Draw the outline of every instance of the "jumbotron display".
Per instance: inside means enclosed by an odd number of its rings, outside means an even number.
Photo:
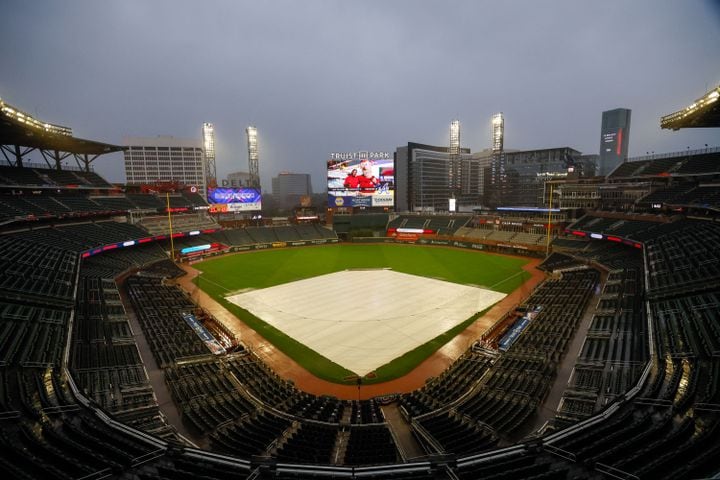
[[[372,156],[363,151],[358,154],[354,153],[344,154],[331,154],[331,158],[327,164],[328,192],[328,204],[330,208],[345,207],[394,207],[394,163],[391,154],[379,154]]]
[[[237,212],[257,211],[261,210],[261,195],[258,190],[250,188],[208,188],[208,201],[210,204],[210,213]]]

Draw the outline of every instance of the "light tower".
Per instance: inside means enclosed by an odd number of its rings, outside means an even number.
[[[216,166],[215,141],[214,127],[212,123],[204,123],[202,131],[203,139],[203,151],[205,175],[205,187],[213,187],[217,186]]]
[[[449,166],[449,184],[450,190],[453,194],[457,191],[459,191],[461,186],[461,180],[460,141],[460,124],[458,119],[451,121],[450,127]]]
[[[501,153],[503,151],[504,133],[504,118],[502,112],[493,115],[492,118],[493,135],[492,142],[492,148],[493,154],[497,153]]]
[[[259,158],[257,138],[257,128],[254,126],[248,126],[246,129],[248,149],[248,162],[250,178],[250,186],[260,189],[259,162]]]
[[[502,112],[492,115],[492,152],[491,175],[491,182],[493,185],[493,190],[492,201],[496,206],[501,204],[504,196],[505,180],[505,159],[503,150],[504,146],[504,117]]]

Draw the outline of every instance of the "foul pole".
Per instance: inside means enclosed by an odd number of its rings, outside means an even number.
[[[169,192],[166,192],[166,202],[168,217],[169,228],[170,236],[171,254],[171,258],[173,262],[175,261],[174,252],[174,244],[172,224],[171,213],[169,198]]]
[[[551,182],[550,187],[549,197],[548,214],[547,235],[546,252],[546,258],[549,254],[550,246],[551,233],[552,213],[552,206],[553,186]]]

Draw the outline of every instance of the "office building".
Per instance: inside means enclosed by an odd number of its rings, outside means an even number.
[[[277,176],[272,178],[272,193],[278,203],[279,208],[291,208],[299,205],[301,196],[310,196],[313,194],[310,175],[303,173],[281,172]]]
[[[541,207],[545,204],[544,195],[545,183],[550,180],[567,177],[569,173],[585,170],[582,153],[569,147],[519,151],[504,151],[502,155],[503,177],[492,174],[493,168],[498,169],[494,163],[498,161],[497,155],[492,155],[490,164],[486,167],[484,191],[484,204],[491,207],[506,206],[529,207]]]
[[[204,155],[202,141],[198,139],[181,139],[170,136],[159,136],[155,137],[125,137],[122,144],[127,147],[124,153],[124,158],[126,177],[126,182],[130,185],[152,184],[158,182],[177,181],[189,186],[195,186],[202,195],[206,194],[207,181],[204,166]]]
[[[467,148],[459,148],[458,160],[460,164],[460,169],[451,168],[454,159],[449,147],[440,147],[409,142],[407,146],[397,147],[395,154],[396,211],[449,211],[449,198],[455,198],[458,209],[478,203],[480,198],[479,187],[474,180],[480,177]],[[458,179],[452,176],[456,172],[462,176]],[[461,185],[460,191],[455,187]]]

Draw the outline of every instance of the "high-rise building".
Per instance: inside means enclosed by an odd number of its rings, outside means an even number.
[[[631,110],[622,108],[602,112],[602,120],[599,159],[597,175],[606,176],[620,164],[627,160],[628,156],[628,149],[630,132]]]
[[[272,193],[281,208],[290,208],[298,205],[300,201],[300,197],[313,195],[311,182],[311,178],[309,174],[302,173],[280,172],[278,176],[272,178]]]
[[[584,171],[582,154],[578,151],[569,147],[519,151],[503,151],[503,175],[500,182],[493,183],[491,179],[492,175],[485,174],[484,204],[491,207],[506,206],[529,207],[544,207],[544,190],[546,181],[567,177],[570,172]],[[494,152],[491,163],[487,168],[492,169],[496,159]]]
[[[477,205],[479,201],[480,186],[473,186],[473,179],[480,176],[470,174],[467,179],[460,178],[461,185],[470,182],[467,190],[472,193],[466,194],[453,188],[450,180],[452,159],[449,147],[441,147],[412,143],[396,149],[395,156],[395,173],[396,211],[448,211],[449,199],[455,198],[458,209],[467,205]],[[460,172],[473,172],[472,161],[469,149],[460,147],[458,160],[463,166]]]
[[[205,169],[207,180],[207,184],[213,186],[217,185],[216,163],[215,150],[215,135],[213,123],[204,123],[202,131],[204,160],[205,164]]]
[[[548,181],[567,178],[571,174],[576,178],[593,173],[595,156],[584,156],[577,150],[567,147],[523,151],[503,150],[504,182],[493,182],[492,169],[498,166],[496,152],[490,149],[471,154],[469,149],[460,148],[460,159],[462,163],[462,188],[459,195],[449,187],[448,178],[450,155],[449,148],[410,143],[406,146],[398,147],[395,153],[396,211],[447,211],[449,198],[455,198],[458,210],[469,211],[476,207],[516,206],[521,207],[543,207],[545,202],[544,195],[545,185]]]
[[[181,139],[170,136],[159,136],[155,137],[125,137],[122,144],[127,147],[124,153],[124,159],[126,175],[126,182],[131,185],[149,184],[159,182],[177,181],[189,186],[195,186],[201,194],[205,195],[207,183],[202,141],[190,139]]]
[[[251,176],[251,186],[260,189],[259,162],[259,157],[257,133],[257,128],[254,126],[248,126],[246,130],[248,150],[248,160],[249,172]]]

